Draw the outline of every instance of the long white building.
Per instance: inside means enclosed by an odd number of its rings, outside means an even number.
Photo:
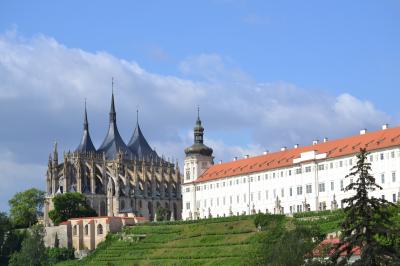
[[[194,129],[194,144],[185,150],[186,155],[184,165],[184,178],[182,186],[182,219],[196,219],[258,213],[278,213],[289,214],[298,212],[335,209],[343,207],[342,200],[351,194],[343,190],[351,180],[345,177],[356,162],[356,155],[363,146],[370,152],[369,160],[372,164],[372,171],[377,183],[384,188],[371,193],[376,197],[382,197],[392,202],[397,202],[400,192],[400,127],[390,128],[386,125],[382,126],[382,130],[371,132],[362,129],[358,135],[335,140],[314,141],[310,146],[301,147],[297,145],[289,149],[285,147],[277,152],[270,153],[266,152],[262,155],[240,159],[235,159],[229,162],[214,164],[212,154],[213,150],[202,143],[204,131],[199,116]]]

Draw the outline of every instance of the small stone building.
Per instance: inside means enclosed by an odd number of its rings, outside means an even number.
[[[130,226],[144,221],[144,217],[129,217],[104,216],[100,217],[95,217],[73,218],[66,221],[57,226],[45,227],[46,233],[44,239],[46,247],[59,247],[74,248],[78,253],[85,250],[90,251],[96,249],[99,243],[105,240],[108,233],[113,233],[121,231],[124,226]]]

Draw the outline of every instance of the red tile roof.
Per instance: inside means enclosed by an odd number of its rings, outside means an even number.
[[[226,177],[248,174],[295,165],[293,159],[300,158],[300,154],[305,152],[314,151],[318,154],[326,153],[326,159],[355,154],[364,146],[368,151],[381,149],[400,145],[400,127],[395,127],[377,131],[329,141],[313,145],[295,148],[262,155],[214,165],[208,169],[194,182],[197,183],[207,181],[220,179]]]
[[[341,241],[337,238],[333,238],[335,239],[326,239],[323,241],[314,249],[313,254],[315,257],[319,257],[325,255],[331,256],[335,251],[335,245],[339,244],[340,242]],[[354,247],[350,252],[350,254],[357,255],[361,255],[361,249],[358,247]],[[346,256],[347,252],[343,250],[347,247],[347,244],[345,244],[338,248],[344,251],[340,253],[340,256]],[[327,251],[326,248],[330,248]],[[327,254],[323,253],[327,252]]]

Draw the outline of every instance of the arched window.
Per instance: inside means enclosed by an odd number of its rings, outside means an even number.
[[[77,225],[74,225],[73,230],[73,235],[77,235]]]
[[[89,226],[87,223],[85,226],[85,235],[88,235],[89,233]]]
[[[97,227],[97,234],[99,235],[103,234],[103,227],[100,223]]]

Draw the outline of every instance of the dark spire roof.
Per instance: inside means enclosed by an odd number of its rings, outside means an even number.
[[[185,149],[185,154],[187,155],[198,154],[206,156],[212,156],[213,150],[205,145],[204,146],[203,139],[204,133],[204,129],[202,126],[199,114],[199,106],[197,109],[197,114],[198,114],[195,126],[193,130],[194,132],[194,144],[191,146]]]
[[[130,156],[131,152],[130,151],[122,139],[119,133],[116,122],[116,116],[114,100],[114,94],[112,93],[110,113],[109,114],[109,127],[108,132],[101,146],[99,147],[98,152],[105,154],[106,159],[115,159],[118,152],[122,152],[126,156]]]
[[[138,120],[138,110],[137,112],[137,121],[135,129],[133,134],[128,144],[128,146],[132,153],[136,156],[140,158],[148,159],[152,158],[154,159],[158,159],[158,155],[157,154],[150,146],[144,136],[140,128]]]
[[[79,145],[75,151],[81,153],[92,152],[96,152],[96,150],[91,139],[89,132],[88,122],[86,104],[86,99],[85,101],[84,121],[83,128],[83,133],[81,141]]]

